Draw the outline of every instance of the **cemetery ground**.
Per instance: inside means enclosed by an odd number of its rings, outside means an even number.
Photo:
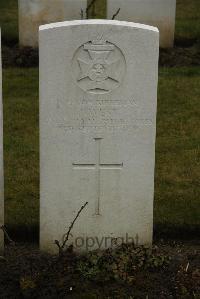
[[[5,222],[8,233],[17,244],[7,242],[5,250],[5,258],[0,258],[0,298],[197,298],[200,291],[199,252],[200,248],[197,239],[199,232],[200,199],[199,179],[200,175],[199,158],[199,145],[200,135],[199,116],[200,60],[199,48],[200,36],[200,24],[199,20],[200,9],[199,0],[177,0],[176,40],[174,49],[161,51],[159,74],[157,126],[154,217],[155,240],[152,252],[145,248],[139,248],[132,246],[123,246],[114,251],[97,252],[83,256],[76,255],[69,250],[63,257],[52,257],[37,250],[39,214],[39,150],[38,63],[37,51],[30,49],[20,49],[16,46],[17,36],[17,9],[15,0],[0,0],[0,21],[3,37],[3,66],[4,134],[5,192]]]

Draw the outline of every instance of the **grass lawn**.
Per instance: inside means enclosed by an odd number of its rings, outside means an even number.
[[[189,230],[199,225],[200,205],[200,188],[198,181],[200,174],[200,151],[199,147],[200,133],[199,111],[200,105],[198,96],[200,87],[200,69],[196,67],[183,67],[181,68],[161,68],[159,74],[158,105],[157,132],[156,158],[155,195],[155,226],[158,231],[172,231]],[[37,230],[39,221],[39,174],[38,99],[38,68],[8,68],[3,70],[4,127],[5,190],[5,220],[8,227],[14,231],[24,232]],[[199,0],[177,0],[176,39],[193,39],[200,37],[200,5]],[[10,44],[16,43],[18,35],[17,24],[17,0],[0,0],[0,24],[2,31],[3,43]],[[102,4],[104,0],[100,0],[101,16],[103,15]],[[100,13],[97,5],[94,11]]]
[[[200,1],[198,0],[176,0],[177,4],[176,9],[176,19],[175,38],[178,39],[200,39]]]
[[[184,68],[160,69],[158,97],[157,134],[156,159],[155,196],[155,221],[156,225],[165,230],[175,227],[185,229],[189,227],[191,228],[200,224],[200,186],[199,182],[200,174],[200,149],[199,145],[200,137],[200,121],[199,117],[200,107],[199,97],[200,81],[200,68],[193,68]]]
[[[0,0],[0,25],[2,33],[2,37],[3,43],[10,44],[15,44],[18,40],[18,10],[17,12],[18,6],[18,0]]]
[[[198,215],[200,215],[200,189],[198,183],[200,175],[200,151],[199,147],[200,129],[198,113],[200,107],[199,100],[200,68],[181,68],[179,69],[161,69],[159,80],[157,132],[156,161],[155,196],[155,225],[164,230],[185,228],[190,229],[198,225]],[[4,121],[5,177],[5,194],[6,224],[13,229],[32,230],[37,228],[39,216],[39,171],[38,126],[38,69],[16,69],[10,68],[3,71]]]
[[[5,175],[5,221],[8,226],[15,230],[23,232],[23,231],[34,230],[38,227],[39,215],[39,147],[38,120],[39,116],[38,101],[38,69],[19,69],[11,68],[3,71],[3,87],[4,109],[4,153]]]

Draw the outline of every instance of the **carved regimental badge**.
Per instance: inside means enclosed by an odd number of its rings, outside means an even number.
[[[113,44],[101,39],[102,40],[94,40],[83,45],[76,51],[73,60],[73,70],[75,79],[80,88],[87,92],[97,94],[101,94],[109,92],[120,86],[125,74],[126,66],[125,60],[124,56],[119,48]]]

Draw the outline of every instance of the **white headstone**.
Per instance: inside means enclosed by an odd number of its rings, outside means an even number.
[[[19,42],[21,46],[25,46],[38,47],[38,35],[39,25],[68,20],[72,20],[81,19],[81,8],[85,12],[87,5],[87,0],[18,0],[19,14]]]
[[[112,17],[118,10],[120,7],[120,10],[116,17],[116,20],[136,22],[158,27],[160,34],[160,46],[164,48],[173,47],[174,37],[175,24],[176,6],[176,0],[107,0],[107,15],[108,19],[112,19]]]
[[[1,227],[4,223],[4,189],[3,170],[3,117],[2,98],[2,74],[1,55],[1,30],[0,33],[0,225]],[[4,250],[3,249],[4,243],[4,237],[3,232],[0,228],[0,251]]]
[[[88,202],[74,226],[70,237],[69,244],[73,243],[76,250],[105,248],[117,240],[130,241],[135,241],[141,244],[148,244],[152,243],[155,144],[159,35],[157,28],[133,23],[103,20],[89,20],[66,22],[46,25],[40,27],[40,127],[41,196],[40,243],[43,250],[52,252],[56,250],[54,240],[61,240],[83,203]]]

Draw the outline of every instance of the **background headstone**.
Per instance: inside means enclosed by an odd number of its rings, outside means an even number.
[[[0,32],[0,225],[1,227],[4,223],[4,189],[3,170],[3,117],[2,98],[2,74],[1,55],[1,29]],[[4,250],[3,249],[4,241],[3,242],[4,238],[3,232],[0,228],[0,251]]]
[[[39,25],[55,22],[63,21],[68,20],[72,20],[81,19],[81,9],[86,10],[87,4],[87,0],[18,0],[19,12],[19,42],[21,46],[25,46],[38,47],[38,35]]]
[[[159,34],[156,28],[148,26],[126,22],[102,20],[88,20],[67,22],[45,25],[40,27],[40,173],[41,198],[40,223],[40,239],[41,249],[52,252],[56,250],[54,239],[61,240],[80,208],[85,202],[89,203],[80,216],[74,226],[70,241],[77,250],[94,249],[99,247],[104,248],[110,245],[111,240],[135,241],[141,244],[148,244],[152,243],[155,144],[158,62]]]
[[[117,11],[119,7],[121,12],[116,16],[116,20],[128,21],[141,23],[150,25],[158,27],[160,34],[160,46],[164,48],[173,47],[174,37],[175,24],[176,4],[176,0],[107,0],[107,15],[108,19],[112,19],[112,17]]]

